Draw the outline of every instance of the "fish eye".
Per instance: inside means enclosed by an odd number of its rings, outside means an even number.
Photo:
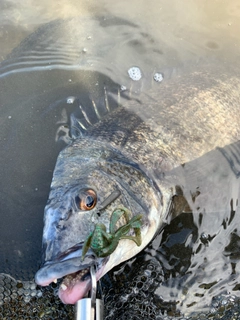
[[[76,197],[75,200],[77,205],[80,210],[89,210],[93,209],[96,205],[97,201],[97,196],[95,191],[91,189],[82,189]]]

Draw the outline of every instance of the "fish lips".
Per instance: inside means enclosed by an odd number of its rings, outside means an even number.
[[[96,265],[96,279],[99,280],[103,271],[105,265],[109,259],[109,257],[103,258],[97,258],[90,249],[82,262],[81,249],[79,250],[72,252],[67,255],[63,254],[64,257],[61,259],[56,259],[53,261],[46,261],[42,267],[38,271],[35,276],[35,281],[38,285],[45,286],[49,285],[52,282],[56,282],[56,279],[64,278],[62,283],[59,289],[59,296],[61,300],[65,303],[69,304],[73,304],[86,295],[89,290],[90,290],[91,282],[89,270],[92,265]]]

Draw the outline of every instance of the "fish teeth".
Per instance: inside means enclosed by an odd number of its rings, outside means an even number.
[[[66,285],[62,283],[61,286],[60,286],[63,291],[64,291],[68,288],[67,287]]]

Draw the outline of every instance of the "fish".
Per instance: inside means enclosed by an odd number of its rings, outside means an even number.
[[[59,154],[54,171],[49,196],[44,213],[44,224],[42,244],[42,265],[35,275],[35,280],[38,285],[44,286],[63,278],[58,295],[64,304],[74,304],[86,295],[91,286],[89,270],[91,265],[95,265],[97,281],[114,267],[136,255],[145,248],[172,218],[170,209],[178,182],[177,169],[217,148],[221,149],[240,140],[240,82],[237,64],[232,66],[219,62],[211,61],[207,63],[201,62],[184,67],[178,72],[158,83],[154,83],[148,91],[135,94],[129,85],[128,96],[119,88],[120,101],[117,107],[111,109],[110,94],[106,93],[105,102],[105,112],[102,116],[97,104],[85,106],[81,119],[73,117],[73,140]],[[95,226],[104,226],[105,239],[119,230],[135,217],[140,217],[140,224],[130,226],[128,236],[118,239],[117,244],[113,251],[108,248],[107,255],[97,254],[90,242],[95,236]],[[130,217],[125,217],[124,213],[115,220],[114,216],[117,210],[128,210]],[[141,237],[138,243],[131,239],[137,235]],[[133,80],[132,87],[136,86]]]

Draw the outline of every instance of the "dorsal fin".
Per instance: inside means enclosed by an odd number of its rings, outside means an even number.
[[[90,96],[90,103],[86,104],[81,103],[80,98],[78,101],[78,106],[76,111],[70,115],[70,135],[73,140],[81,136],[82,136],[96,124],[103,119],[109,114],[116,109],[121,106],[121,100],[127,98],[127,92],[123,92],[120,86],[114,88],[106,86],[104,86],[103,90],[104,92],[102,96],[97,98]]]

